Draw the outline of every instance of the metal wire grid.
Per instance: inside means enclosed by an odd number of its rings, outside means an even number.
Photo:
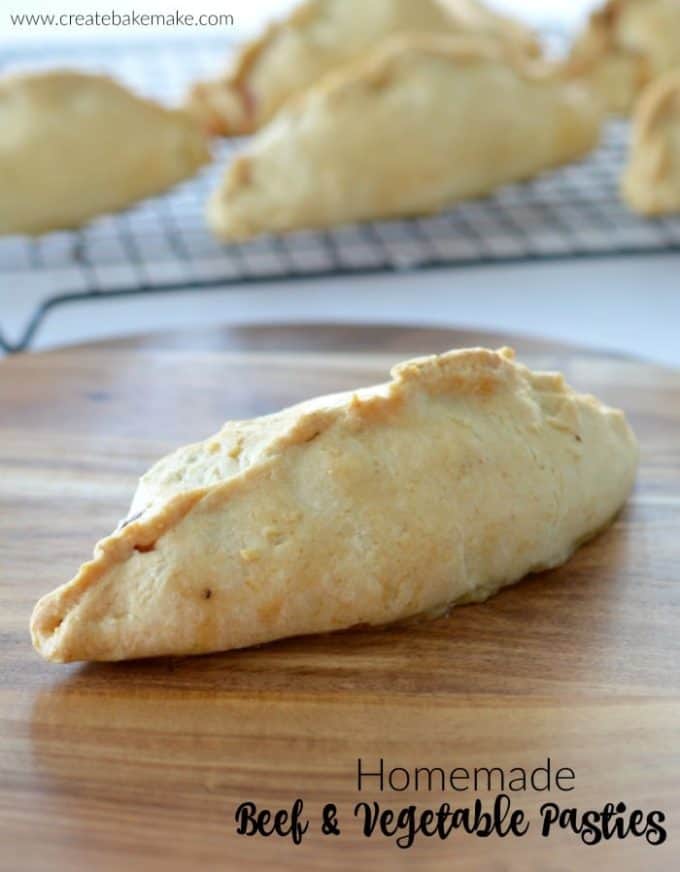
[[[205,227],[203,215],[206,197],[240,142],[222,143],[214,165],[165,196],[150,199],[119,215],[102,217],[79,231],[51,233],[38,239],[15,237],[0,239],[0,282],[15,293],[27,292],[38,300],[20,336],[13,344],[0,330],[0,345],[9,352],[27,348],[50,309],[69,302],[114,296],[231,286],[275,280],[285,281],[344,275],[554,259],[680,251],[680,217],[644,220],[628,212],[618,198],[617,188],[627,146],[627,124],[612,122],[598,151],[585,161],[542,176],[527,183],[507,186],[492,197],[465,203],[440,215],[409,220],[367,222],[323,232],[302,232],[279,237],[270,236],[237,246],[215,242]],[[176,100],[191,79],[211,73],[224,61],[224,43],[202,43],[159,47],[139,46],[112,47],[92,57],[82,50],[76,59],[79,67],[110,70],[139,89],[165,100]],[[31,65],[75,65],[72,48],[67,57],[15,57]]]

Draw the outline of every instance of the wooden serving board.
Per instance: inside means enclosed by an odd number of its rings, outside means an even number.
[[[0,360],[0,868],[11,870],[146,870],[241,869],[672,870],[680,866],[680,374],[651,364],[531,341],[516,342],[521,358],[531,366],[563,369],[571,383],[627,410],[642,445],[638,488],[616,523],[559,570],[532,577],[481,605],[459,607],[449,617],[404,627],[289,640],[256,649],[198,658],[97,665],[57,666],[43,663],[31,648],[27,623],[36,598],[69,578],[126,511],[138,475],[164,451],[214,432],[226,418],[262,414],[307,397],[383,380],[390,365],[406,356],[474,343],[499,344],[503,339],[442,331],[306,327],[167,335]],[[404,767],[533,769],[546,764],[575,770],[574,790],[512,792],[512,805],[525,811],[532,827],[524,837],[486,838],[456,832],[447,840],[420,837],[405,851],[378,833],[366,839],[352,810],[361,799],[395,810],[414,802],[421,808],[471,807],[477,797],[490,807],[497,791],[379,791],[374,781],[357,790],[357,759],[368,769]],[[587,846],[570,830],[541,837],[539,807],[547,801],[584,812],[611,802],[667,815],[668,840],[659,847],[634,837]],[[311,828],[297,847],[287,838],[237,835],[234,811],[245,800],[273,810],[287,807],[301,797]],[[321,807],[334,802],[342,831],[339,837],[320,833]]]

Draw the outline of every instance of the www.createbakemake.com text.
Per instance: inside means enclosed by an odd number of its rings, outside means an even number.
[[[575,789],[576,773],[571,767],[555,767],[551,759],[531,770],[520,766],[507,769],[496,767],[420,767],[386,766],[383,757],[372,763],[358,758],[356,774],[356,789],[362,798],[355,804],[349,817],[357,822],[364,837],[390,839],[401,849],[409,849],[421,838],[448,839],[455,835],[481,837],[522,838],[534,827],[544,839],[558,832],[571,834],[584,845],[591,846],[610,840],[641,839],[651,846],[662,845],[667,839],[666,814],[658,809],[646,811],[623,801],[606,801],[598,808],[584,808],[570,802],[568,796],[542,801],[531,815],[515,797],[529,792],[569,794]],[[240,803],[235,812],[236,834],[242,836],[286,837],[300,845],[312,825],[324,836],[341,836],[344,824],[336,802],[325,803],[316,821],[306,812],[304,799],[299,797],[288,807],[272,809],[249,800]],[[394,808],[394,797],[403,792],[452,792],[458,795],[455,802],[446,801],[433,808],[412,803]],[[495,792],[494,799],[477,799],[467,803],[458,802],[467,793]],[[389,794],[389,802],[384,804],[383,794]],[[368,792],[373,798],[363,798]]]
[[[11,25],[18,28],[69,28],[92,27],[104,28],[111,27],[169,28],[190,27],[217,27],[234,26],[235,22],[234,15],[227,13],[199,13],[176,10],[168,12],[152,13],[133,10],[122,12],[112,10],[105,12],[94,12],[32,13],[20,12],[10,13],[9,18]]]

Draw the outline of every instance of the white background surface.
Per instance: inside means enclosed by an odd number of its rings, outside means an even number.
[[[597,261],[449,270],[406,275],[343,279],[250,287],[243,290],[201,291],[77,305],[56,310],[46,322],[36,347],[150,330],[226,324],[318,321],[382,322],[482,328],[500,332],[530,334],[636,354],[659,362],[680,366],[680,296],[677,279],[680,257],[613,261]]]
[[[680,256],[489,267],[394,276],[358,278],[167,295],[71,306],[52,313],[38,337],[37,348],[61,343],[155,329],[253,322],[338,320],[430,324],[485,328],[508,333],[528,333],[634,353],[680,367]],[[95,4],[72,0],[56,3],[49,0],[0,0],[0,40],[71,38],[93,40],[102,36],[124,38],[150,37],[150,32],[77,30],[72,33],[18,33],[9,27],[8,11],[42,12],[130,10],[131,4]],[[257,28],[263,19],[290,5],[289,0],[199,0],[192,4],[138,1],[133,7],[139,11],[170,11],[177,8],[193,12],[232,12],[237,21],[229,36],[240,36]],[[574,25],[592,4],[584,0],[508,0],[494,4],[534,19],[559,19]],[[20,299],[12,288],[0,287],[0,323],[10,336],[16,336],[31,303],[23,293]]]

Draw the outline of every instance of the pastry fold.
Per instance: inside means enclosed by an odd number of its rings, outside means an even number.
[[[513,44],[521,51],[536,55],[540,50],[534,35],[519,23],[492,12],[475,0],[307,0],[295,8],[285,19],[270,26],[262,37],[242,48],[230,69],[216,80],[198,83],[192,89],[187,100],[187,108],[210,133],[224,135],[240,135],[254,132],[266,122],[293,96],[302,92],[331,70],[356,59],[390,36],[418,33],[484,33]]]
[[[680,69],[660,78],[650,85],[641,98],[633,117],[633,128],[629,159],[621,180],[621,194],[628,206],[635,211],[647,215],[658,215],[668,213],[680,212]]]
[[[61,70],[44,73],[8,75],[0,80],[0,234],[20,233],[35,234],[78,227],[97,215],[119,210],[145,197],[156,194],[193,175],[210,157],[207,141],[195,122],[183,112],[171,110],[135,95],[108,77]]]
[[[229,168],[208,206],[208,223],[217,235],[226,239],[244,239],[262,233],[326,227],[355,221],[433,213],[457,201],[489,193],[503,184],[533,177],[544,170],[585,156],[598,142],[602,120],[597,102],[581,85],[563,81],[551,66],[526,60],[492,39],[426,36],[393,39],[362,61],[329,76],[280,112],[268,126],[259,132]]]
[[[455,603],[479,601],[528,574],[564,563],[578,545],[609,523],[632,488],[637,462],[637,443],[622,414],[570,389],[559,374],[535,373],[514,361],[511,350],[469,349],[414,360],[395,366],[390,383],[343,394],[319,398],[260,419],[228,423],[215,436],[164,458],[142,478],[127,522],[96,546],[93,561],[84,564],[74,579],[38,601],[30,624],[35,648],[50,661],[101,660],[205,653],[242,647],[300,634],[329,632],[360,624],[379,625],[419,615],[440,613]]]
[[[574,43],[568,67],[573,75],[584,78],[599,95],[607,109],[614,114],[629,115],[641,91],[653,78],[680,65],[680,2],[676,0],[607,0],[602,7],[592,14],[585,30]]]

